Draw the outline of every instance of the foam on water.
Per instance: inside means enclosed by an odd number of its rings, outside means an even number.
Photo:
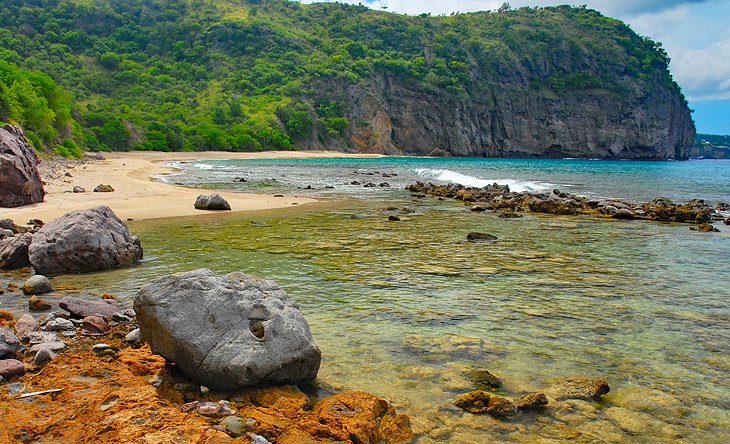
[[[473,187],[484,187],[496,183],[500,185],[508,185],[511,191],[519,192],[547,190],[553,187],[553,184],[529,181],[519,181],[511,179],[484,179],[469,175],[464,174],[447,169],[437,169],[417,168],[412,170],[422,177],[430,179]]]

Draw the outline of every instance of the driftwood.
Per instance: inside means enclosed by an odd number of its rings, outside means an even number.
[[[54,394],[62,391],[64,389],[49,389],[51,390],[46,390],[28,393],[18,396],[19,399],[45,394]]]

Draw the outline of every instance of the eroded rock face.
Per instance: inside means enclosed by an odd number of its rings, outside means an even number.
[[[44,225],[34,236],[29,249],[30,263],[38,274],[53,275],[71,273],[78,273],[115,268],[128,265],[142,258],[143,252],[139,238],[130,234],[128,228],[108,206],[99,206],[86,210],[71,212]]]
[[[32,145],[27,141],[21,128],[10,125],[0,126],[0,207],[17,207],[42,202],[45,194],[37,168],[39,160]]]
[[[221,276],[208,269],[200,269],[159,278],[145,285],[135,297],[134,306],[143,339],[149,343],[153,351],[173,362],[190,377],[213,389],[229,389],[259,384],[291,384],[314,379],[319,369],[321,354],[298,307],[275,282],[236,272]]]

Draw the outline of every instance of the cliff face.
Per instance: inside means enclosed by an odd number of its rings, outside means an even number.
[[[687,159],[694,141],[695,130],[689,109],[681,97],[658,83],[647,91],[638,91],[623,99],[602,91],[578,91],[556,96],[513,85],[490,84],[476,94],[458,96],[433,93],[383,73],[362,85],[330,85],[327,96],[340,95],[342,102],[350,104],[345,115],[352,124],[347,135],[348,147],[358,152],[427,155],[435,149],[445,150],[455,156],[488,157],[564,157],[646,159]]]
[[[42,202],[45,194],[42,182],[38,173],[37,166],[39,160],[34,149],[26,139],[21,129],[11,125],[0,126],[0,207],[17,207]]]

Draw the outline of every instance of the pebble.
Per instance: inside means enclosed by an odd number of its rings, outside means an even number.
[[[227,434],[235,438],[243,435],[254,430],[257,424],[255,420],[251,418],[245,418],[234,416],[227,416],[219,423]]]
[[[46,323],[45,327],[46,331],[72,331],[76,329],[74,323],[67,319],[61,318],[57,318]]]
[[[29,310],[32,311],[43,311],[50,310],[53,306],[45,300],[40,298],[34,295],[29,298],[28,302]]]
[[[60,341],[52,341],[48,342],[44,342],[33,345],[30,349],[31,352],[37,352],[43,349],[47,349],[53,351],[58,351],[63,350],[66,346],[64,342]]]
[[[129,343],[135,344],[139,344],[141,341],[141,332],[139,328],[137,328],[128,333],[125,337],[125,341]]]
[[[93,346],[91,350],[95,355],[100,356],[115,356],[117,352],[113,347],[105,343],[100,343]]]
[[[15,359],[5,359],[0,361],[0,375],[5,379],[9,379],[17,375],[21,375],[25,373],[25,367],[23,363]]]
[[[56,354],[52,351],[46,348],[39,350],[36,354],[34,358],[34,363],[37,367],[41,367],[55,358]]]

